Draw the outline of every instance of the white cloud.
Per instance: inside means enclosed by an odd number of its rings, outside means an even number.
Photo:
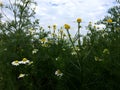
[[[116,0],[103,0],[105,1],[97,0],[36,0],[36,1],[38,4],[37,16],[39,17],[42,25],[51,25],[55,23],[56,23],[60,26],[61,26],[65,23],[71,24],[74,29],[75,22],[74,21],[79,17],[83,19],[83,25],[85,25],[90,21],[96,21],[101,19],[105,16],[108,9],[109,8],[114,5],[113,4],[113,2]],[[84,33],[86,32],[81,32]],[[72,33],[74,33],[73,31]]]
[[[82,24],[83,26],[87,25],[88,22],[91,21],[93,22],[101,19],[105,16],[108,9],[114,5],[115,0],[103,0],[105,1],[99,0],[34,0],[36,1],[38,5],[36,7],[36,18],[40,19],[40,24],[45,27],[47,27],[49,25],[57,24],[59,27],[64,25],[66,23],[70,24],[72,28],[72,29],[76,29],[74,28],[77,27],[77,23],[75,23],[76,19],[80,17],[81,19],[82,17]],[[76,30],[72,30],[71,34],[72,33],[75,33]],[[84,33],[86,33],[86,31],[81,32]],[[5,3],[5,1],[3,0],[2,1]],[[12,1],[14,0],[10,0]]]

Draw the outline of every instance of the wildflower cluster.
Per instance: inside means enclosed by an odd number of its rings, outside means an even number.
[[[11,63],[13,66],[17,66],[21,64],[31,64],[32,61],[31,61],[26,58],[24,58],[20,61],[16,60]]]
[[[32,52],[32,54],[36,54],[38,51],[38,49],[34,49]]]

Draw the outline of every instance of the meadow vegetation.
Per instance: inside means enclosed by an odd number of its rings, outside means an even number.
[[[39,20],[34,17],[35,13],[35,9],[30,6],[37,4],[31,0],[15,0],[14,4],[9,1],[9,5],[6,5],[0,2],[1,13],[0,14],[0,90],[120,90],[120,31],[120,6],[114,6],[108,10],[108,15],[104,19],[99,21],[95,23],[90,22],[86,28],[89,32],[85,35],[83,35],[79,32],[82,32],[82,28],[81,24],[83,20],[77,17],[76,24],[78,24],[78,29],[75,36],[71,36],[71,26],[68,24],[64,24],[59,30],[56,25],[48,26],[48,29],[46,30],[41,26],[39,24]],[[11,21],[5,14],[3,10],[10,10],[13,16]],[[98,25],[102,25],[106,26],[103,28],[99,28]],[[3,18],[7,18],[4,22]],[[120,4],[118,0],[118,4]]]

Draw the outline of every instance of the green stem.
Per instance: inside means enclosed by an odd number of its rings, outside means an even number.
[[[79,37],[78,42],[79,48],[81,46],[80,37],[80,23],[78,23],[78,37]]]
[[[67,30],[67,31],[70,41],[72,44],[73,49],[74,49],[77,54],[77,58],[79,58],[77,60],[79,67],[81,75],[80,74],[81,82],[81,86],[82,88],[83,76],[83,63],[81,59],[80,61],[80,54],[79,53],[75,48],[74,44],[72,40],[68,29]]]
[[[82,69],[80,61],[80,56],[78,51],[76,50],[73,42],[68,29],[67,30],[67,31],[70,41],[72,44],[72,46],[74,50],[77,54],[78,62],[80,68],[81,68],[80,71],[83,71],[81,69]]]

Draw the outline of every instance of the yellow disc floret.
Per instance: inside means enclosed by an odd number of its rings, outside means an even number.
[[[82,20],[83,19],[79,18],[77,20],[78,23],[82,22]]]
[[[107,21],[108,23],[112,23],[112,19],[108,19]]]
[[[54,30],[56,30],[56,24],[54,24],[53,27]]]
[[[69,28],[70,30],[70,25],[66,24],[64,24],[64,28],[68,30]]]

